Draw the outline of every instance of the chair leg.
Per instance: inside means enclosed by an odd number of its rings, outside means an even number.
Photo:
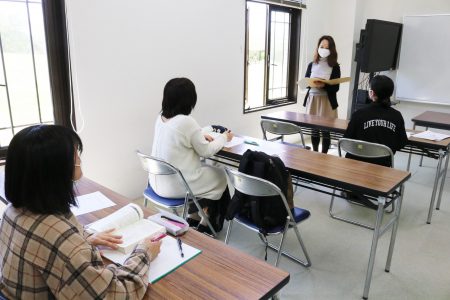
[[[329,209],[329,213],[332,218],[334,218],[334,215],[332,211],[333,209],[335,194],[336,190],[334,188],[333,191],[330,203]]]
[[[285,235],[289,227],[290,219],[289,215],[286,220],[285,226],[282,235],[279,246],[276,260],[275,265],[277,267],[278,267],[279,261],[279,259],[281,255],[285,238]]]
[[[333,194],[330,202],[329,213],[330,217],[334,219],[338,220],[351,224],[359,226],[365,228],[369,229],[374,230],[374,226],[373,225],[369,225],[355,221],[346,218],[340,217],[333,213],[332,209],[333,209],[335,194],[335,189],[333,189]]]
[[[205,214],[203,210],[199,204],[196,198],[195,197],[192,199],[194,203],[198,209],[198,214],[199,212],[200,217],[204,218],[207,222],[207,224],[211,231],[213,236],[216,237],[217,235],[217,234],[211,223],[209,219]]]
[[[188,209],[187,208],[189,200],[188,194],[186,194],[185,197],[185,199],[183,207],[182,215],[183,219],[186,219],[186,217]]]
[[[233,220],[230,220],[228,226],[225,239],[225,244],[228,244],[229,239],[233,223]]]
[[[293,227],[295,233],[297,237],[297,239],[299,243],[304,255],[305,255],[306,260],[306,264],[305,264],[302,262],[303,265],[307,267],[311,266],[311,261],[305,246],[301,237],[296,223]]]

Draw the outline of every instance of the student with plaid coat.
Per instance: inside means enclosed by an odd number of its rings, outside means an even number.
[[[64,127],[52,125],[39,125],[27,128],[15,135],[11,142],[8,150],[5,171],[5,191],[7,199],[11,202],[3,216],[0,227],[0,294],[10,299],[141,299],[145,294],[148,282],[149,263],[158,255],[161,242],[153,242],[149,239],[143,241],[136,247],[123,266],[110,265],[105,267],[96,246],[101,245],[115,248],[117,244],[122,242],[120,236],[113,235],[110,231],[98,234],[88,234],[70,211],[70,206],[75,204],[73,181],[81,178],[80,159],[78,154],[82,149],[82,143],[77,134]]]

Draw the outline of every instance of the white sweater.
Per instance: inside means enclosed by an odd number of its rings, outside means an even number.
[[[164,122],[161,115],[158,116],[155,125],[155,131],[152,152],[152,156],[160,158],[170,163],[179,169],[185,178],[194,194],[199,197],[214,200],[218,200],[226,189],[227,183],[226,176],[224,170],[208,165],[202,164],[200,157],[208,158],[217,153],[224,145],[226,141],[226,134],[218,135],[213,142],[206,141],[199,125],[193,117],[180,114]],[[178,198],[184,198],[185,192],[183,185],[172,175],[149,175],[150,184],[157,194],[163,197]]]

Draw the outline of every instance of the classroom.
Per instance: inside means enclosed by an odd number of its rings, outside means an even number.
[[[216,0],[176,1],[63,0],[70,58],[71,88],[73,95],[72,112],[78,133],[83,143],[82,164],[84,177],[142,206],[143,193],[148,183],[147,174],[142,168],[135,150],[151,155],[156,121],[160,113],[164,86],[171,78],[187,77],[195,84],[198,100],[192,115],[201,126],[220,125],[230,129],[236,135],[262,139],[261,117],[285,111],[306,114],[303,102],[308,89],[296,84],[293,101],[273,105],[263,102],[263,106],[253,110],[245,99],[250,92],[248,88],[246,58],[248,47],[246,43],[247,25],[246,8],[248,4],[268,3],[286,8],[284,0]],[[411,173],[404,183],[398,227],[390,272],[384,272],[390,241],[390,232],[380,237],[371,277],[369,299],[449,299],[450,252],[450,194],[449,175],[445,172],[439,183],[435,183],[438,160],[426,157],[419,163],[420,157],[414,154],[410,162],[408,152],[395,153],[395,169]],[[365,282],[373,231],[334,220],[328,214],[331,196],[311,189],[317,183],[316,178],[297,187],[294,193],[294,205],[311,211],[310,218],[298,226],[311,260],[311,266],[304,267],[285,257],[280,258],[279,268],[291,276],[273,297],[280,299],[361,299],[368,288]],[[405,16],[450,15],[450,2],[445,0],[420,1],[416,0],[305,0],[297,10],[299,55],[296,59],[297,80],[302,79],[316,51],[318,39],[325,34],[334,37],[342,77],[351,77],[351,82],[341,83],[337,96],[339,119],[350,120],[354,96],[355,78],[360,82],[368,81],[368,73],[357,73],[357,45],[368,18],[403,24]],[[407,90],[395,90],[391,98],[402,115],[407,129],[413,129],[413,118],[427,111],[450,114],[450,92],[444,101],[423,100],[397,96],[401,92],[408,95]],[[255,258],[258,263],[264,264],[265,248],[255,233],[235,225],[228,245],[224,244],[228,221],[215,239],[228,248],[233,248]],[[444,88],[450,79],[448,52],[450,27],[443,27],[438,35],[442,40],[442,48],[428,47],[418,40],[414,46],[427,51],[437,72],[429,75],[437,82],[433,89]],[[402,60],[395,69],[375,73],[391,77],[396,87],[402,75]],[[375,222],[375,212],[355,207],[351,212],[359,219]],[[430,196],[442,199],[440,210],[433,209],[433,220],[429,216]],[[285,248],[298,249],[294,235],[287,235]],[[338,156],[337,140],[332,140],[328,156]],[[0,142],[5,140],[2,130],[9,129],[9,121],[0,121]],[[0,102],[0,117],[9,117],[7,104]],[[0,144],[0,169],[3,169],[6,147]],[[341,211],[347,208],[347,202],[336,200],[336,209]],[[260,297],[253,295],[236,294],[235,298],[251,299]],[[276,255],[270,251],[267,264],[274,264]],[[36,0],[37,5],[52,3],[57,0]],[[429,128],[435,132],[449,135],[449,130]],[[4,25],[0,11],[0,43]],[[18,1],[0,0],[1,7]],[[0,60],[0,67],[9,63],[6,56]],[[311,138],[305,133],[305,143],[311,147]],[[404,47],[399,50],[401,59],[408,49]],[[288,137],[289,142],[300,143],[298,138]],[[0,78],[0,93],[2,86],[3,74]],[[210,298],[201,293],[198,298]],[[181,268],[200,258],[202,254]],[[222,298],[233,298],[231,293]],[[445,157],[441,160],[446,169]],[[420,126],[416,130],[427,130]]]

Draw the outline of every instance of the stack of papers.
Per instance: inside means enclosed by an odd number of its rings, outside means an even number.
[[[420,133],[412,135],[412,137],[430,140],[435,141],[441,141],[445,139],[450,138],[450,135],[443,134],[430,131],[425,131]]]

